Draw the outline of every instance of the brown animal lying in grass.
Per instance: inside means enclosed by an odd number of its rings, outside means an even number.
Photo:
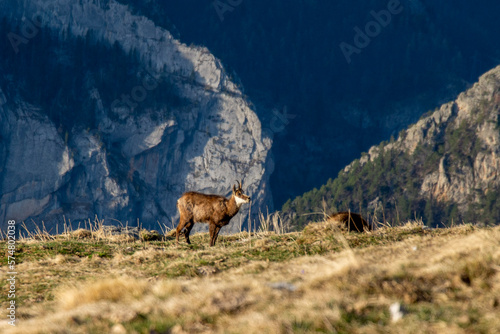
[[[189,235],[195,223],[200,222],[209,224],[210,240],[210,246],[214,246],[221,228],[229,223],[232,217],[237,214],[242,204],[250,202],[251,198],[243,193],[242,183],[237,181],[239,187],[233,186],[232,196],[228,199],[222,196],[216,195],[210,195],[194,192],[186,192],[177,202],[177,207],[180,214],[180,220],[176,230],[176,244],[183,229],[186,241],[190,245]]]
[[[364,230],[371,231],[372,227],[359,213],[345,212],[339,212],[332,215],[328,218],[328,221],[333,221],[338,222],[341,227],[347,229],[348,231],[361,232],[366,231]]]

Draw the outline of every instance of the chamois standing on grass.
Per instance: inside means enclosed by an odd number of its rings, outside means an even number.
[[[184,229],[185,238],[187,243],[190,244],[189,236],[192,228],[196,222],[208,223],[210,235],[210,246],[214,246],[221,228],[229,223],[232,217],[236,215],[243,203],[249,203],[251,198],[243,193],[242,183],[238,181],[238,187],[233,184],[232,195],[229,199],[222,196],[216,195],[208,195],[196,192],[185,192],[177,202],[177,206],[180,216],[179,224],[176,229],[176,242],[178,245],[180,232]]]

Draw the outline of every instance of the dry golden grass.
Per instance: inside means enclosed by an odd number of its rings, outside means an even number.
[[[139,242],[124,244],[109,241],[101,247],[110,247],[109,256],[81,256],[57,254],[39,258],[33,255],[18,266],[22,284],[18,289],[26,298],[18,309],[19,323],[15,328],[0,323],[0,331],[8,333],[303,333],[314,332],[337,333],[500,333],[500,228],[477,229],[469,225],[432,231],[415,222],[395,229],[388,227],[369,233],[342,233],[325,223],[307,227],[303,233],[291,233],[283,235],[264,234],[223,236],[220,243],[210,249],[207,234],[192,236],[193,246],[182,244],[176,247],[173,241]],[[390,306],[396,303],[401,303],[403,317],[397,322],[392,321]],[[39,282],[47,282],[42,297],[32,290],[40,289]]]

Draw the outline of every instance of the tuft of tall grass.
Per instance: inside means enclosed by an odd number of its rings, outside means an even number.
[[[263,212],[259,212],[259,233],[268,233],[273,232],[276,234],[281,235],[290,232],[291,229],[289,223],[282,219],[279,212],[275,212],[270,214],[268,210],[265,216]]]

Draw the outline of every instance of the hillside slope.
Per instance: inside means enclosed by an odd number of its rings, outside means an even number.
[[[122,236],[110,237],[96,231],[86,234],[81,231],[42,240],[20,240],[17,245],[17,326],[13,327],[2,321],[0,327],[2,333],[304,333],[314,332],[343,333],[495,333],[500,330],[498,312],[500,297],[500,228],[478,228],[470,225],[444,229],[429,229],[418,223],[411,223],[395,228],[388,227],[366,234],[343,234],[327,223],[311,225],[302,232],[279,235],[265,233],[222,236],[216,247],[208,247],[208,234],[193,235],[191,246],[181,245],[176,247],[173,240],[141,242]],[[6,309],[8,283],[2,280],[1,309]],[[0,252],[6,253],[6,244],[1,243]]]
[[[422,216],[427,225],[449,224],[464,221],[480,221],[487,225],[500,224],[500,118],[500,66],[481,76],[476,84],[452,102],[445,104],[407,129],[400,132],[398,139],[372,147],[368,152],[341,171],[336,179],[329,180],[327,184],[286,203],[283,207],[284,214],[300,227],[312,218],[311,213],[320,212],[326,207],[327,211],[346,210],[360,211],[379,220],[396,222]]]

